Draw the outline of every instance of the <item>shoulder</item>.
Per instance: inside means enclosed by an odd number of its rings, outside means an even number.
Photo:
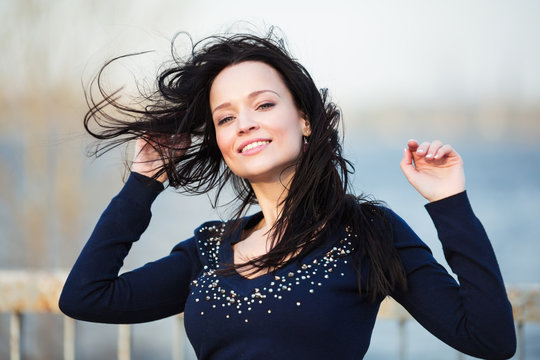
[[[393,210],[385,206],[382,210],[387,220],[390,225],[394,244],[397,249],[410,246],[421,246],[427,248],[427,246],[417,235],[414,231],[404,219]]]
[[[187,255],[192,260],[194,264],[200,264],[203,268],[214,267],[217,265],[217,256],[219,252],[223,236],[224,230],[226,226],[226,222],[218,221],[208,221],[197,227],[194,231],[194,236],[175,245],[171,252],[172,256],[182,254]]]
[[[407,275],[418,269],[427,265],[435,263],[431,250],[427,244],[417,235],[405,220],[394,211],[387,207],[381,209],[390,227],[391,239],[393,247],[396,249],[404,270]]]
[[[217,221],[208,221],[197,227],[194,231],[194,236],[175,245],[172,252],[183,251],[188,250],[203,253],[212,249],[215,245],[215,244],[220,242],[225,228],[225,222]]]
[[[218,268],[218,259],[226,254],[222,251],[224,243],[232,241],[242,229],[249,225],[249,221],[257,217],[254,215],[250,215],[237,220],[235,219],[225,221],[217,220],[208,221],[203,223],[194,230],[193,244],[196,248],[202,263],[212,268]]]
[[[243,227],[250,217],[245,217],[238,220],[230,220],[226,221],[216,220],[208,221],[202,224],[194,230],[194,235],[193,239],[194,245],[197,249],[198,254],[203,264],[211,269],[215,269],[219,267],[219,263],[226,254],[227,248],[223,246],[225,242],[230,242]]]
[[[212,238],[221,237],[225,231],[226,226],[230,222],[226,222],[217,220],[211,220],[213,221],[208,221],[204,223],[199,226],[194,230],[194,235],[197,240],[202,241],[208,240]]]
[[[420,247],[428,249],[427,245],[419,238],[404,219],[382,201],[366,201],[361,199],[357,201],[358,215],[365,226],[360,228],[364,229],[368,228],[368,232],[382,236],[391,238],[393,246],[399,250],[403,248],[412,247]]]

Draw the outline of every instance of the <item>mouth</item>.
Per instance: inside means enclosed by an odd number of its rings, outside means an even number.
[[[262,149],[263,148],[271,142],[271,140],[261,140],[263,139],[259,140],[252,141],[246,144],[241,146],[239,150],[239,153],[250,153],[255,152]]]

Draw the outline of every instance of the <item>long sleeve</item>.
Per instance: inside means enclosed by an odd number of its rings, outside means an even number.
[[[119,272],[133,243],[138,240],[150,222],[151,214],[150,208],[153,201],[163,189],[162,184],[132,172],[121,191],[111,202],[100,218],[90,238],[84,247],[66,281],[59,302],[60,309],[67,315],[80,320],[109,323],[133,323],[144,322],[158,319],[182,312],[189,290],[189,284],[201,267],[194,238],[181,242],[165,257],[119,276]]]
[[[428,204],[426,208],[434,223],[443,246],[443,251],[449,265],[458,278],[459,285],[433,257],[429,249],[414,233],[402,219],[393,213],[394,239],[407,273],[408,287],[407,291],[396,291],[392,296],[407,309],[412,316],[429,331],[449,345],[467,354],[481,358],[498,359],[510,358],[515,352],[516,340],[511,306],[509,302],[496,258],[491,245],[482,225],[473,212],[465,192]]]

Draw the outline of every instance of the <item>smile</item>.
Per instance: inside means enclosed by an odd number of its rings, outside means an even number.
[[[265,140],[263,141],[255,141],[248,144],[241,148],[240,153],[251,153],[259,151],[257,150],[262,150],[262,148],[266,145],[270,143],[270,140]]]

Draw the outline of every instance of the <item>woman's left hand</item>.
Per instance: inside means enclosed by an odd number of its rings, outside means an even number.
[[[412,186],[424,197],[431,202],[439,200],[461,192],[465,190],[465,178],[462,157],[448,144],[443,145],[440,141],[436,140],[432,142],[424,142],[420,144],[415,140],[409,140],[408,145],[404,152],[400,165],[401,169]]]

